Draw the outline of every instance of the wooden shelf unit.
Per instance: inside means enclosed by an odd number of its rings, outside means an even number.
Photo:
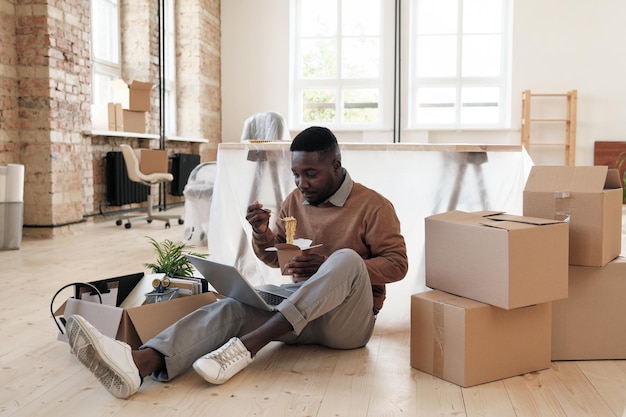
[[[531,145],[530,129],[531,131],[531,123],[542,122],[555,122],[564,123],[565,127],[565,139],[564,143],[535,143],[531,146],[564,146],[565,150],[565,165],[571,166],[575,166],[576,140],[577,104],[577,90],[572,90],[565,93],[533,93],[529,90],[522,91],[521,143],[529,153]],[[531,115],[531,104],[532,98],[561,97],[565,98],[565,118],[533,118]]]

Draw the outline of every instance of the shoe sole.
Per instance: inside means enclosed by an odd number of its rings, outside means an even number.
[[[76,356],[79,361],[93,373],[101,384],[114,396],[121,399],[126,399],[135,392],[130,388],[133,384],[129,377],[106,356],[89,330],[84,318],[80,317],[72,316],[68,321],[66,328],[72,353]]]

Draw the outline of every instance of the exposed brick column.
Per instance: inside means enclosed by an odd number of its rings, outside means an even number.
[[[179,134],[183,136],[208,138],[211,144],[199,146],[203,161],[216,159],[216,145],[221,141],[221,48],[220,0],[178,0],[176,4],[177,57],[178,123]]]
[[[25,233],[39,235],[51,235],[66,231],[71,226],[82,222],[84,209],[84,194],[89,195],[89,188],[92,181],[89,163],[90,146],[81,135],[81,131],[89,126],[90,81],[89,44],[89,2],[78,0],[58,0],[54,1],[18,1],[16,8],[16,25],[19,87],[20,159],[26,170],[25,186],[24,225],[39,227],[35,229],[26,229]]]
[[[0,0],[0,122],[0,164],[15,163],[19,162],[16,151],[18,140],[18,83],[16,67],[17,63],[15,26],[15,10],[14,1]]]

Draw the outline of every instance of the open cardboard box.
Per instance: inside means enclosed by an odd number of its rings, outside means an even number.
[[[149,82],[142,82],[134,80],[129,82],[121,79],[110,81],[113,88],[115,100],[113,101],[120,103],[124,109],[137,112],[149,112],[151,108],[151,102],[150,100],[153,83]]]
[[[268,251],[277,251],[278,255],[279,265],[282,275],[287,275],[285,266],[293,257],[301,255],[303,252],[322,246],[322,244],[311,245],[312,241],[308,239],[295,239],[294,244],[278,243],[273,247],[265,249]]]
[[[201,307],[212,303],[217,300],[216,294],[209,292],[183,297],[168,301],[123,308],[75,298],[68,298],[55,313],[55,318],[58,323],[63,316],[66,320],[71,314],[78,314],[84,317],[101,332],[106,335],[125,342],[135,349],[174,323],[179,319]],[[67,335],[63,332],[57,338],[62,341],[67,341]],[[152,281],[153,275],[146,275],[142,280]]]
[[[522,307],[567,297],[568,251],[568,223],[554,220],[511,215],[491,211],[472,213],[460,211],[450,211],[425,218],[425,282],[427,287],[469,298],[506,309]]]
[[[618,169],[610,169],[606,166],[532,166],[523,194],[523,215],[551,219],[567,217],[570,224],[569,253],[569,264],[588,266],[603,266],[618,256],[621,252],[622,190]]]

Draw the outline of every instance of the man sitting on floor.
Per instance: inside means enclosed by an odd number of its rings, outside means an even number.
[[[168,381],[191,367],[207,381],[214,384],[224,383],[251,362],[259,350],[274,340],[292,344],[317,344],[336,349],[352,349],[364,346],[371,337],[376,317],[385,300],[385,284],[401,280],[407,272],[408,264],[405,243],[397,216],[391,203],[380,194],[352,180],[347,171],[342,167],[340,150],[335,135],[324,127],[311,127],[298,134],[290,146],[292,170],[297,189],[291,192],[281,206],[278,218],[296,217],[298,235],[324,245],[293,258],[287,265],[287,269],[298,289],[273,312],[262,311],[231,298],[223,299],[192,312],[134,351],[126,344],[104,336],[82,317],[75,315],[69,318],[66,326],[72,353],[92,372],[111,394],[119,398],[127,398],[138,391],[143,377],[150,375],[156,380]],[[284,222],[277,221],[275,231],[269,228],[270,212],[255,202],[248,207],[246,217],[253,230],[253,245],[256,255],[270,266],[278,267],[277,254],[264,249],[286,241]]]

